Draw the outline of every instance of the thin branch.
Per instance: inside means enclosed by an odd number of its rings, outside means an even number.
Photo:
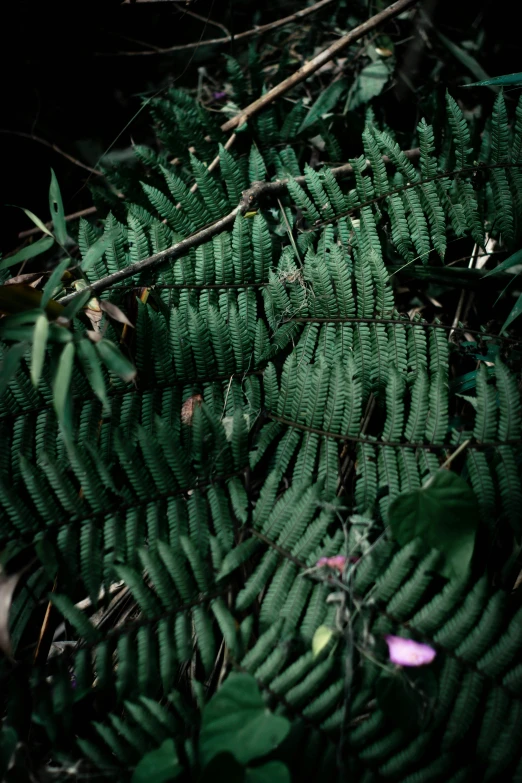
[[[509,338],[504,336],[478,330],[470,329],[466,326],[458,326],[439,323],[416,322],[403,318],[374,318],[352,317],[291,317],[283,319],[281,323],[340,323],[347,324],[354,323],[373,324],[377,323],[386,325],[388,324],[401,325],[409,327],[420,327],[432,329],[442,329],[448,331],[464,331],[470,334],[486,338],[509,341],[514,343],[518,343],[522,342],[522,338]]]
[[[400,448],[420,449],[429,451],[436,450],[446,450],[455,444],[438,444],[423,442],[416,443],[404,441],[390,441],[375,439],[371,437],[352,436],[319,429],[276,415],[268,411],[264,411],[264,415],[268,418],[274,421],[302,431],[307,432],[328,438],[377,446],[386,446]],[[464,442],[466,447],[472,450],[486,450],[497,447],[508,445],[518,446],[522,443],[522,439],[512,439],[504,441],[500,441],[484,443],[474,441],[470,439]]]
[[[361,38],[380,24],[398,15],[415,4],[420,0],[398,0],[385,9],[357,27],[306,63],[291,76],[284,80],[248,106],[235,117],[224,123],[220,128],[225,132],[229,131],[242,125],[251,117],[256,114],[273,101],[283,95],[295,86],[306,79],[326,63],[330,61],[346,47]]]
[[[286,178],[272,182],[257,182],[252,185],[250,189],[255,197],[253,200],[266,197],[270,198],[274,198],[284,193],[290,180]],[[329,169],[336,179],[341,179],[354,173],[352,164],[345,164]],[[409,160],[415,160],[420,157],[420,148],[414,148],[403,152]],[[295,182],[302,186],[306,187],[307,183],[306,178],[303,174],[294,178]],[[393,163],[387,155],[383,155],[381,160],[386,164]],[[374,203],[374,199],[370,202],[358,205],[354,209]],[[333,220],[350,213],[351,210],[336,216]],[[404,190],[408,186],[401,186],[400,191]],[[318,224],[309,230],[314,230],[320,225]],[[413,185],[421,185],[421,180]],[[367,162],[368,167],[371,168],[370,161]],[[386,196],[394,192],[390,191]],[[446,172],[444,176],[449,176]]]
[[[256,36],[261,35],[266,32],[272,31],[293,22],[297,22],[309,15],[332,3],[334,0],[321,0],[315,4],[276,21],[255,27],[232,36],[203,40],[194,41],[186,44],[181,44],[166,48],[155,48],[154,50],[132,51],[120,51],[112,53],[96,52],[96,56],[108,57],[117,56],[144,56],[159,54],[168,54],[174,52],[197,48],[201,46],[218,45],[234,42]],[[218,25],[218,23],[205,19],[208,24],[213,24]],[[194,12],[190,12],[191,15],[198,16]],[[184,13],[189,13],[185,8]],[[141,0],[144,1],[153,1],[151,0]]]
[[[267,194],[272,196],[286,189],[289,179],[284,179],[274,183],[266,182],[256,182],[250,188],[243,192],[241,201],[228,215],[203,228],[169,248],[130,265],[92,283],[89,288],[94,295],[146,269],[157,265],[169,259],[175,259],[184,256],[191,248],[195,248],[232,226],[237,215],[246,213]],[[457,177],[463,174],[477,170],[476,166],[450,172],[443,172],[425,180],[420,180],[395,189],[386,194],[357,205],[331,219],[314,225],[312,231],[337,220],[364,207],[381,201],[391,194],[409,189],[443,177]],[[333,176],[340,178],[353,172],[353,166],[347,165],[332,169]],[[495,164],[481,164],[481,168],[507,168],[521,164],[499,163]],[[76,292],[66,296],[59,300],[63,305],[80,295]],[[305,176],[295,178],[298,183],[306,184]],[[408,153],[413,157],[418,154],[418,150],[412,150]],[[387,156],[382,156],[385,163],[391,162]]]
[[[65,221],[71,221],[97,212],[97,207],[92,206],[66,216],[64,217]],[[18,238],[22,239],[41,233],[41,229],[36,226],[34,227],[23,231],[18,234]],[[44,224],[47,228],[51,228],[54,222],[50,221]]]
[[[67,159],[74,164],[88,171],[92,174],[101,176],[104,173],[96,169],[92,168],[78,160],[62,150],[56,145],[40,137],[30,133],[5,129],[0,129],[0,133],[18,136],[35,141],[46,146]]]
[[[183,16],[187,15],[197,19],[200,21],[204,22],[205,25],[215,26],[219,29],[223,30],[227,40],[233,40],[234,36],[232,36],[230,32],[226,27],[226,26],[209,18],[184,8],[182,12]]]
[[[93,294],[100,292],[135,274],[169,259],[173,260],[183,256],[192,248],[197,247],[227,229],[231,228],[237,215],[242,211],[240,205],[225,217],[207,226],[173,246],[115,272],[91,284],[90,289]],[[77,296],[77,292],[65,296],[59,302],[66,304]]]

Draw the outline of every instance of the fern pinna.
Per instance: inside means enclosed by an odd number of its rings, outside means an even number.
[[[45,362],[33,383],[43,309],[2,321],[5,391],[2,399],[1,539],[5,574],[23,572],[9,609],[9,634],[2,637],[6,716],[3,737],[26,743],[27,727],[16,706],[21,690],[31,698],[32,748],[36,766],[79,764],[91,774],[126,780],[144,755],[173,738],[181,774],[190,780],[201,764],[198,747],[201,710],[232,672],[252,674],[273,714],[291,718],[291,730],[274,757],[288,765],[295,780],[340,779],[410,781],[522,780],[522,761],[517,742],[522,726],[522,616],[509,594],[518,559],[506,560],[521,536],[520,432],[517,340],[480,331],[469,341],[464,327],[407,316],[396,308],[389,263],[426,264],[435,253],[443,260],[449,240],[465,235],[483,247],[486,233],[513,249],[521,236],[522,102],[511,126],[500,94],[479,154],[473,151],[468,128],[456,101],[447,96],[447,137],[437,157],[433,129],[423,120],[417,128],[418,147],[407,155],[370,115],[361,141],[364,155],[339,168],[301,166],[298,131],[306,111],[299,103],[282,119],[271,108],[253,123],[250,148],[235,156],[206,112],[179,90],[151,103],[159,137],[180,163],[140,146],[135,153],[148,178],[139,183],[124,169],[106,170],[107,179],[130,196],[125,200],[97,191],[98,222],[79,221],[77,237],[82,278],[73,297],[56,277],[51,295],[69,308],[46,313]],[[393,534],[394,504],[437,481],[443,466],[471,486],[478,506],[470,566],[449,574],[444,550],[413,534],[406,543]],[[434,665],[414,671],[390,666],[384,638],[389,634],[418,639],[437,651]],[[94,282],[99,310],[113,317],[104,324],[103,340],[85,326]],[[224,219],[225,227],[172,261],[169,249]],[[471,351],[476,360],[463,398],[450,381]],[[217,149],[221,175],[207,168]],[[153,267],[139,263],[167,250]],[[109,286],[104,280],[117,272],[119,283]],[[259,197],[245,204],[244,190]],[[138,375],[128,370],[130,354]]]

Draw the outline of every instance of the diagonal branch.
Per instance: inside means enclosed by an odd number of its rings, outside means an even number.
[[[244,214],[256,204],[260,198],[273,197],[284,192],[288,184],[289,179],[283,179],[276,182],[256,182],[247,190],[243,192],[241,200],[237,207],[224,217],[201,229],[173,246],[132,264],[92,283],[90,287],[92,293],[96,294],[143,270],[157,265],[167,260],[174,260],[183,256],[192,248],[198,247],[223,231],[231,228],[238,214]],[[354,168],[349,164],[331,169],[334,176],[339,179],[352,173]],[[59,300],[61,304],[66,304],[78,295],[76,292],[68,295]],[[406,151],[409,158],[417,158],[420,153],[418,149]],[[294,179],[300,184],[305,185],[307,181],[303,175]],[[389,163],[390,159],[383,155],[383,162]]]
[[[175,245],[151,256],[130,265],[92,283],[89,287],[92,293],[96,294],[127,278],[167,260],[183,257],[191,248],[196,248],[223,231],[231,228],[237,216],[244,214],[256,206],[262,198],[268,195],[272,197],[286,189],[289,179],[284,179],[274,183],[268,182],[255,182],[250,188],[243,192],[241,201],[228,215],[204,227]],[[362,208],[384,200],[392,194],[402,192],[441,178],[456,177],[476,171],[478,166],[471,166],[463,169],[441,172],[426,179],[408,183],[368,201],[355,205],[345,212],[337,215],[333,218],[317,223],[306,231],[314,231]],[[349,164],[331,169],[335,177],[339,179],[353,172],[353,167]],[[479,168],[490,169],[518,167],[522,164],[508,163],[482,164]],[[80,294],[76,292],[59,299],[60,304],[66,304]],[[411,158],[418,157],[420,151],[413,149],[405,153]],[[294,179],[300,184],[306,184],[306,178],[301,176]],[[390,163],[388,156],[382,156],[383,163]]]
[[[225,132],[229,131],[242,125],[251,117],[261,111],[265,106],[281,96],[316,72],[323,65],[331,60],[345,48],[362,37],[382,23],[396,16],[417,3],[419,0],[398,0],[351,31],[315,57],[307,62],[291,76],[281,82],[261,97],[242,110],[237,116],[224,123],[220,128]]]
[[[120,56],[142,56],[164,54],[200,47],[235,42],[260,35],[291,23],[300,21],[307,16],[317,11],[333,2],[333,0],[318,0],[320,1],[311,6],[298,11],[290,15],[270,23],[263,25],[257,26],[252,29],[233,35],[227,35],[224,37],[194,41],[185,44],[181,44],[166,48],[156,48],[152,50],[132,51],[120,51],[112,53],[98,52],[97,56],[107,57]],[[208,24],[220,25],[185,9],[184,12],[204,20]]]

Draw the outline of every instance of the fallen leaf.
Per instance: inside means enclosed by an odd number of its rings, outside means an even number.
[[[26,567],[20,571],[9,576],[0,573],[0,649],[7,657],[12,657],[11,640],[9,630],[9,614],[13,596],[17,585],[20,578],[26,569]]]
[[[122,311],[119,307],[109,301],[105,300],[100,300],[99,305],[100,309],[104,312],[111,318],[128,326],[134,329],[134,326],[128,318]]]
[[[24,283],[30,285],[34,287],[42,280],[43,276],[40,272],[34,272],[32,273],[27,273],[18,275],[9,279],[4,282],[4,285],[11,285],[15,284]]]

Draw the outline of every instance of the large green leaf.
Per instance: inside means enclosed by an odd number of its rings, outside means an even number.
[[[107,233],[98,238],[89,248],[84,258],[81,263],[81,268],[84,272],[89,270],[100,260],[114,238],[119,233],[120,229],[118,228],[113,228]]]
[[[203,766],[219,753],[229,751],[242,765],[267,754],[279,745],[289,732],[290,724],[286,718],[271,714],[265,706],[255,678],[246,674],[231,674],[220,689],[204,708],[200,740],[200,754]]]
[[[389,508],[389,522],[393,535],[402,546],[417,537],[429,548],[436,548],[444,554],[444,561],[441,570],[444,576],[450,577],[454,576],[461,577],[467,573],[473,552],[479,516],[477,499],[468,484],[458,474],[445,470],[439,470],[431,481],[422,488],[402,494],[393,500]]]
[[[160,747],[144,755],[136,767],[132,777],[132,783],[165,783],[177,777],[184,771],[178,759],[176,748],[173,739],[166,739]]]
[[[59,186],[54,170],[51,168],[51,180],[49,192],[49,202],[54,231],[57,240],[62,246],[67,242],[67,231],[63,203]]]

